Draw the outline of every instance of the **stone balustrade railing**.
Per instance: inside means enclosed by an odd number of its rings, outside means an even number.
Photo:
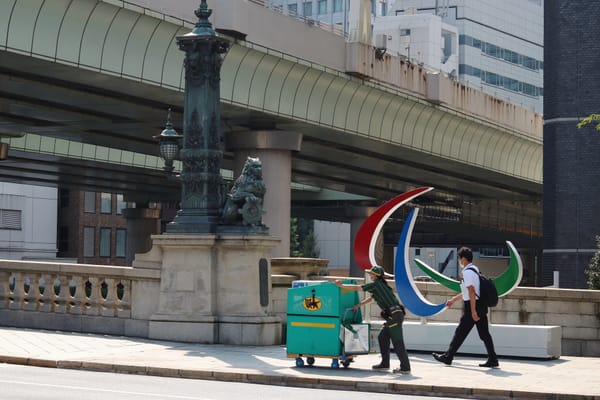
[[[2,325],[41,329],[52,329],[77,332],[100,333],[148,338],[149,324],[152,316],[157,312],[160,289],[160,269],[105,266],[78,264],[0,260],[0,321]],[[600,356],[600,290],[586,290],[519,287],[503,298],[491,312],[490,319],[493,324],[534,325],[559,325],[562,331],[562,354],[577,356]],[[286,274],[272,274],[272,300],[274,313],[285,322],[287,305],[287,289],[291,287],[292,281],[301,278],[324,280],[332,280],[336,277],[316,275],[325,264],[318,260],[312,263],[306,260],[295,267],[290,259],[282,260],[280,267],[290,271]],[[451,294],[449,290],[436,283],[416,282],[417,286],[423,295],[433,303],[440,303]],[[428,320],[432,322],[457,322],[460,316],[461,308],[456,306]],[[375,319],[380,318],[375,306],[365,315],[365,319]],[[421,321],[418,317],[408,314],[407,320]]]
[[[0,313],[4,325],[11,325],[23,327],[57,329],[118,334],[132,333],[136,336],[144,336],[149,318],[156,310],[156,300],[159,289],[160,271],[125,267],[45,262],[34,262],[10,260],[0,260]]]

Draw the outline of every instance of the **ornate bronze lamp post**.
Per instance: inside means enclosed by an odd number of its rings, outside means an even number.
[[[179,49],[185,52],[185,93],[183,123],[183,145],[179,152],[179,157],[182,163],[181,179],[182,183],[182,192],[180,209],[172,222],[167,225],[167,233],[216,233],[223,200],[223,184],[220,172],[222,156],[220,148],[220,72],[222,61],[222,55],[229,49],[229,42],[217,36],[208,19],[212,11],[208,9],[207,0],[202,0],[199,8],[195,11],[198,21],[191,33],[176,38]]]

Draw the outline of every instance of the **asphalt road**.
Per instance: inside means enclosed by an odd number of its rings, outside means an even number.
[[[159,399],[164,400],[231,400],[233,394],[237,399],[252,400],[304,400],[308,399],[329,400],[363,400],[367,398],[373,400],[415,400],[419,399],[444,400],[448,398],[436,397],[428,397],[319,389],[315,389],[202,380],[160,377],[73,370],[54,369],[6,364],[0,364],[0,398],[15,400],[143,400]]]

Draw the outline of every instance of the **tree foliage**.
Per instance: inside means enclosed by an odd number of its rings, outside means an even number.
[[[600,130],[600,114],[590,114],[579,122],[577,125],[578,128],[581,128],[590,124],[595,123],[596,123],[596,130]]]
[[[298,218],[291,218],[290,224],[290,253],[292,257],[297,257],[318,258],[320,251],[316,242],[316,237],[314,233],[314,221]]]
[[[598,249],[598,251],[592,258],[589,265],[585,272],[588,277],[588,281],[587,281],[589,289],[600,289],[600,236],[596,236],[596,240]]]

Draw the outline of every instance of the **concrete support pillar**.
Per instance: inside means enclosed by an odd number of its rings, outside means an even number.
[[[152,247],[151,235],[160,233],[160,209],[136,208],[127,208],[122,211],[123,216],[127,221],[126,256],[126,265],[131,266],[136,253],[144,253],[149,251]]]
[[[247,157],[255,157],[261,159],[263,179],[266,186],[266,191],[263,208],[266,212],[263,218],[263,222],[269,229],[270,235],[281,240],[279,244],[272,249],[272,257],[289,257],[290,239],[291,195],[291,169],[292,151],[299,151],[301,146],[302,134],[295,132],[271,130],[230,132],[226,138],[227,149],[234,152],[234,177],[239,177]]]

